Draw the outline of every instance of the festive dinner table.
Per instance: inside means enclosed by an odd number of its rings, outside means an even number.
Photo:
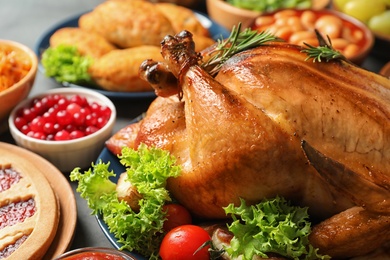
[[[48,0],[18,0],[14,1],[4,0],[0,0],[0,38],[17,41],[35,49],[37,42],[40,38],[49,28],[69,17],[92,9],[105,0],[68,0],[64,1]],[[86,203],[75,190],[76,188],[76,183],[70,183],[75,194],[77,206],[77,224],[72,243],[70,249],[92,246],[109,247],[113,247],[100,228],[96,220],[95,216],[91,215],[91,212]],[[123,99],[113,100],[118,110],[118,115],[116,124],[114,128],[114,132],[125,126],[135,117],[145,111],[148,107],[152,99],[132,100]],[[53,88],[59,87],[59,84],[47,78],[39,71],[35,83],[30,95],[34,95]],[[378,73],[380,69],[388,60],[376,56],[370,55],[362,65],[362,67]],[[14,143],[14,142],[8,130],[0,135],[0,142]],[[63,173],[67,178],[69,173]],[[204,10],[203,3],[200,10]]]

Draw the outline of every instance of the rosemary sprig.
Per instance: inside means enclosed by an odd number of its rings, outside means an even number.
[[[320,59],[325,59],[327,63],[331,60],[337,59],[341,59],[346,60],[346,58],[338,51],[334,49],[331,43],[331,40],[328,35],[327,38],[328,42],[324,39],[322,35],[316,30],[315,31],[316,35],[319,42],[319,46],[316,47],[306,43],[303,43],[308,47],[301,51],[307,53],[308,57],[304,60],[306,61],[312,58],[314,62],[318,61],[319,62],[323,61]]]
[[[230,36],[226,40],[222,39],[218,40],[218,43],[216,47],[210,54],[211,58],[207,61],[202,63],[201,66],[213,76],[216,75],[222,66],[229,58],[238,53],[248,49],[262,45],[268,42],[275,41],[281,41],[281,39],[267,32],[260,32],[247,28],[241,32],[241,23],[239,23],[237,27],[235,25],[232,29]]]

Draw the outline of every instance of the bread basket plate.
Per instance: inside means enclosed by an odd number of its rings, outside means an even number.
[[[68,250],[73,239],[77,220],[77,209],[76,202],[73,191],[67,179],[58,169],[45,159],[38,155],[23,148],[11,144],[0,142],[0,154],[14,154],[14,155],[34,163],[34,164],[46,178],[52,187],[59,200],[60,208],[60,214],[59,225],[54,239],[45,255],[44,260],[48,259],[52,259]]]
[[[78,14],[68,18],[56,24],[47,30],[38,40],[34,48],[34,50],[38,56],[39,64],[38,68],[41,73],[45,75],[44,67],[42,66],[41,59],[42,54],[50,45],[49,41],[51,36],[60,28],[69,27],[78,27],[78,21],[80,17],[85,13]],[[52,80],[63,86],[68,87],[81,87],[93,89],[103,94],[109,98],[114,99],[154,99],[156,96],[153,91],[147,92],[119,92],[109,91],[101,89],[91,86],[84,86],[66,82],[60,83],[56,81],[53,77]],[[212,38],[216,40],[223,38],[227,38],[230,33],[225,28],[208,18],[208,16],[200,12],[194,11],[199,20],[204,27],[208,29]]]

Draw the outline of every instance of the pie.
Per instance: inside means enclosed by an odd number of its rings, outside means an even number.
[[[43,169],[50,171],[57,168],[42,167],[42,160],[37,160],[35,154],[30,153],[26,153],[27,157],[20,153],[21,149],[15,146],[6,144],[2,144],[6,151],[0,151],[1,155],[0,160],[0,258],[13,259],[42,259],[52,242],[56,234],[60,216],[60,209],[57,197],[48,181],[41,171]]]

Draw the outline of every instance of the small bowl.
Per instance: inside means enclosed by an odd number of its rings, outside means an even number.
[[[254,11],[236,7],[230,4],[224,0],[206,0],[206,4],[207,12],[210,18],[227,29],[230,30],[239,23],[241,23],[241,28],[247,28],[252,21],[257,17],[262,14],[262,12]],[[329,4],[330,0],[313,0],[312,9],[319,10],[325,8]]]
[[[69,172],[78,166],[83,169],[89,167],[96,159],[104,147],[105,141],[112,135],[112,131],[116,118],[116,109],[112,101],[103,95],[95,91],[81,88],[57,88],[35,96],[23,101],[11,111],[8,122],[11,134],[17,145],[21,146],[38,154],[45,158],[56,166],[61,172]],[[49,140],[41,140],[28,136],[17,129],[14,122],[17,115],[21,108],[29,107],[33,100],[37,98],[41,98],[50,94],[60,94],[69,97],[79,95],[86,98],[89,103],[94,102],[108,107],[111,111],[110,117],[105,125],[97,131],[89,135],[75,139],[59,141]]]
[[[0,122],[1,128],[7,129],[6,128],[7,119],[11,111],[18,103],[26,98],[29,94],[33,86],[36,77],[38,65],[38,60],[36,54],[28,47],[20,43],[8,40],[0,40],[0,56],[3,51],[3,48],[9,48],[13,50],[17,53],[17,57],[21,57],[28,62],[27,63],[30,68],[26,75],[17,82],[11,86],[3,90],[0,89]]]
[[[92,259],[97,259],[97,257],[100,256],[98,259],[105,259],[128,260],[137,260],[137,259],[121,251],[114,249],[110,248],[94,247],[85,247],[87,248],[83,248],[75,249],[71,251],[65,253],[55,258],[54,260],[69,260]]]
[[[372,54],[382,59],[390,59],[390,35],[388,35],[376,32],[373,32],[373,33],[375,40],[374,45],[372,50]],[[342,12],[342,8],[341,7],[337,5],[335,1],[332,1],[331,7],[332,9],[337,11]]]
[[[252,29],[256,29],[260,31],[267,31],[283,39],[288,43],[300,45],[306,47],[306,43],[314,46],[318,46],[318,40],[314,32],[314,28],[318,29],[322,36],[327,40],[328,35],[334,48],[346,56],[349,60],[357,65],[361,65],[372,49],[375,41],[373,34],[365,24],[354,18],[338,11],[326,9],[318,10],[308,9],[302,10],[292,9],[290,10],[282,10],[271,13],[264,14],[254,19],[250,26]]]

